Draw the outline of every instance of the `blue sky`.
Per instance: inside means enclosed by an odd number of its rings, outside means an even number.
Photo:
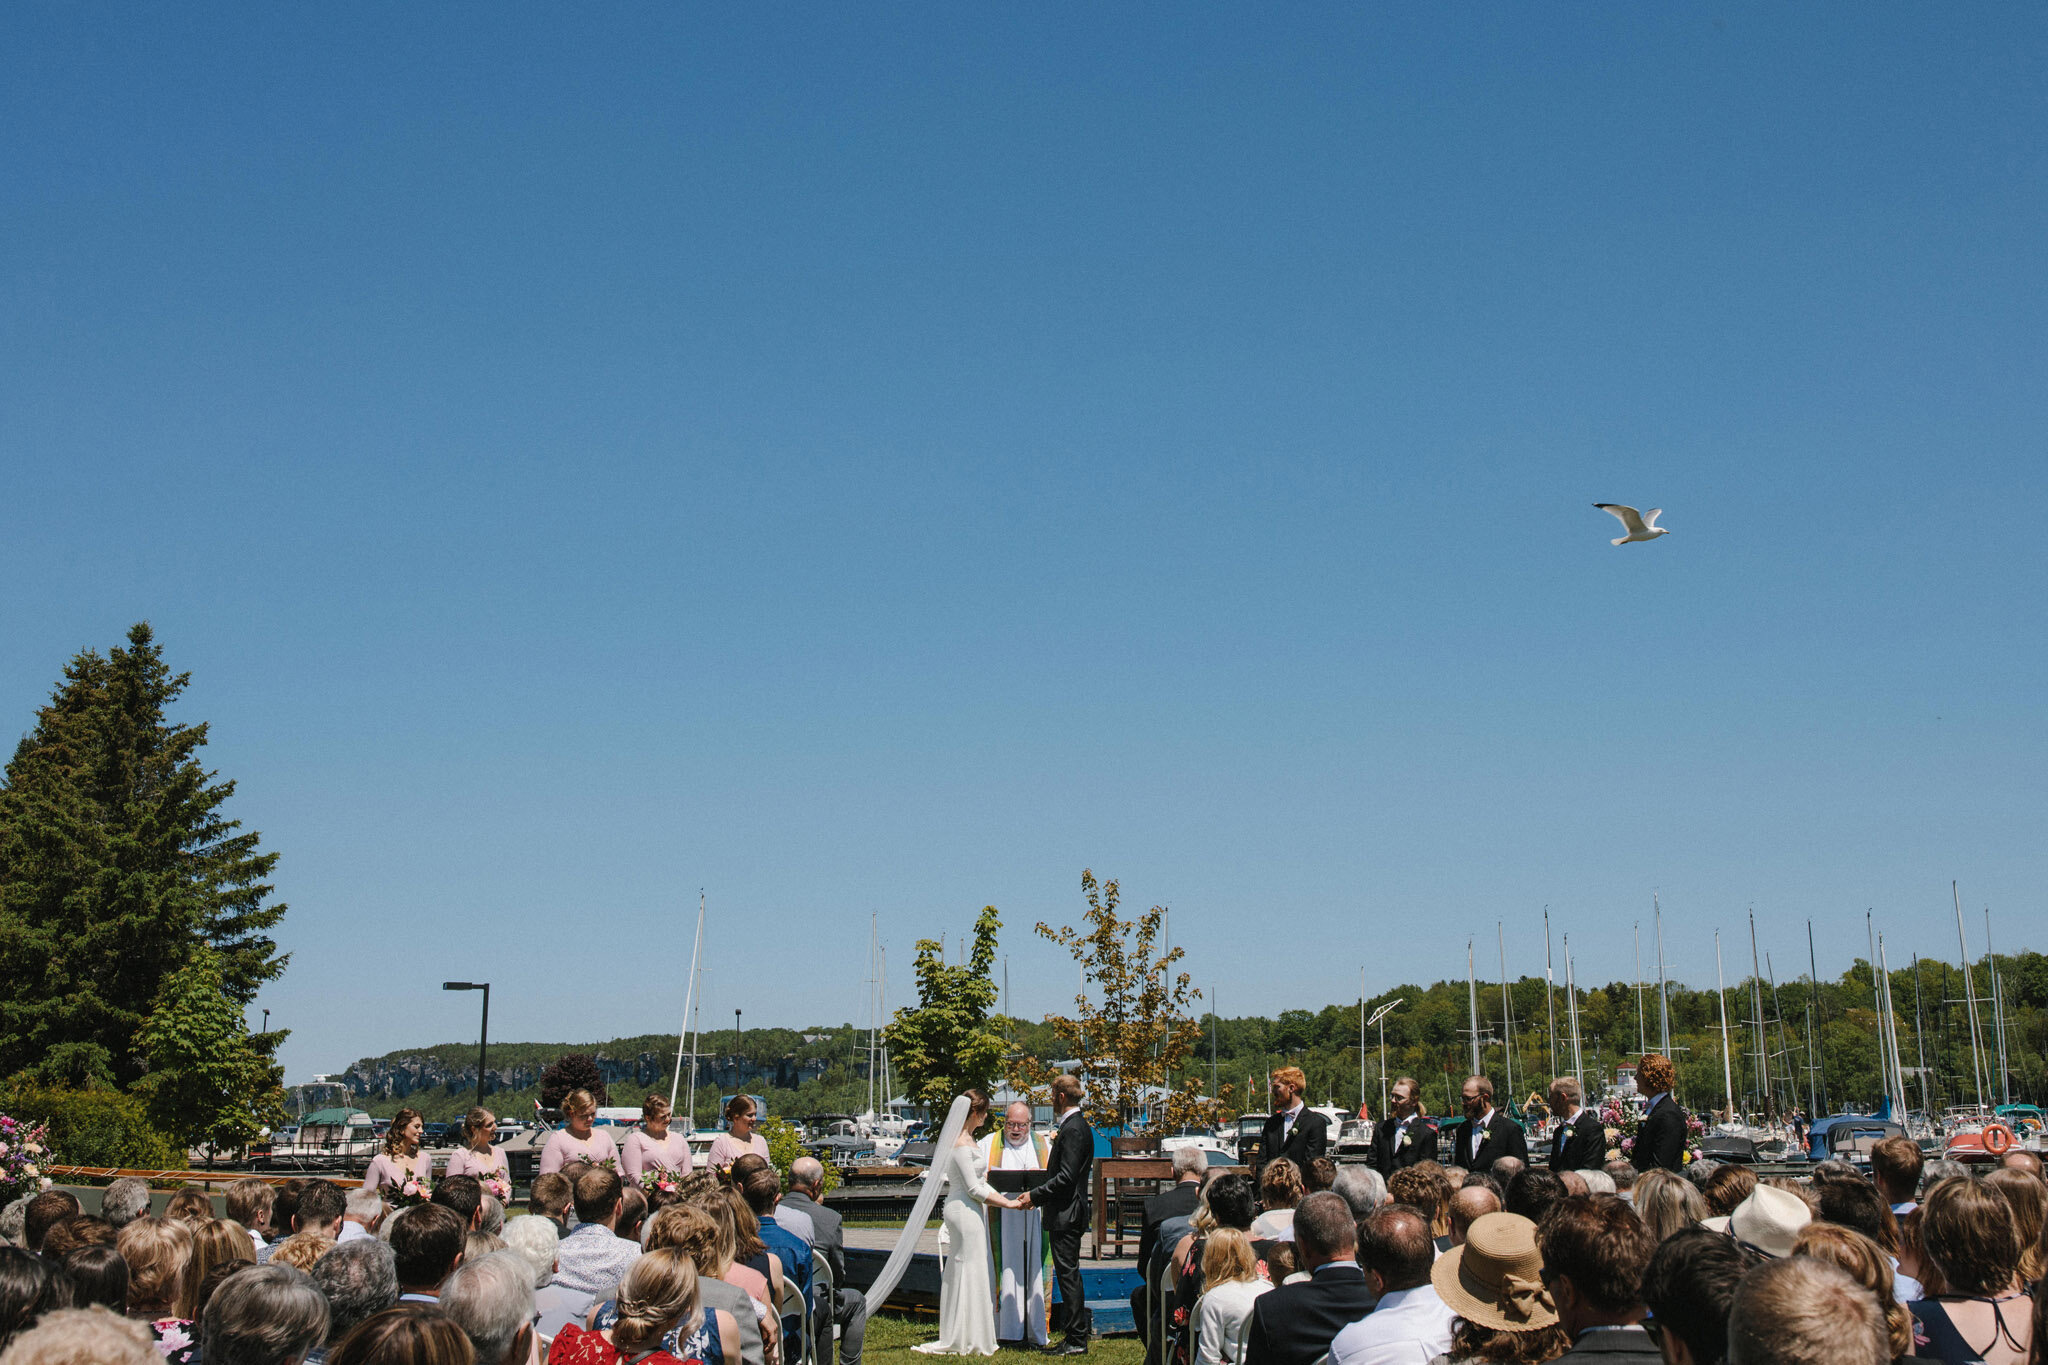
[[[0,724],[24,730],[70,653],[155,622],[245,819],[278,852],[292,970],[266,994],[294,1080],[397,1045],[473,1037],[473,999],[439,993],[443,978],[491,978],[498,1037],[574,1040],[674,1027],[698,887],[711,897],[706,1021],[862,1021],[868,915],[879,914],[900,1003],[913,944],[1000,905],[1016,1009],[1058,1009],[1073,971],[1029,925],[1078,917],[1083,866],[1174,908],[1174,935],[1227,1014],[1322,1003],[1462,969],[1464,939],[1506,921],[1512,967],[1539,971],[1544,904],[1589,981],[1631,976],[1629,927],[1661,893],[1674,972],[1710,981],[1712,932],[1754,907],[1783,977],[1815,918],[1825,973],[1861,953],[1871,907],[1895,951],[1954,955],[1950,878],[2009,946],[2044,946],[2042,431],[2048,430],[2048,14],[2019,6],[1293,8],[785,9],[768,16],[676,9],[19,7],[0,18],[0,470]],[[1619,550],[1596,500],[1664,506],[1672,536]]]

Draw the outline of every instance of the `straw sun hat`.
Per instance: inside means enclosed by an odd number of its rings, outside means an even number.
[[[1469,1226],[1465,1243],[1436,1258],[1430,1278],[1439,1297],[1458,1316],[1477,1325],[1498,1330],[1521,1331],[1545,1328],[1558,1321],[1554,1306],[1541,1278],[1542,1260],[1536,1241],[1536,1225],[1527,1218],[1510,1212],[1483,1215]]]

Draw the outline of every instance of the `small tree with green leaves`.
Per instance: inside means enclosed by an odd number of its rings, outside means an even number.
[[[1156,905],[1134,920],[1117,915],[1120,891],[1115,879],[1099,885],[1090,870],[1084,870],[1081,885],[1089,906],[1083,930],[1038,923],[1036,933],[1067,948],[1101,998],[1092,1001],[1086,989],[1076,997],[1075,1016],[1047,1018],[1061,1042],[1079,1062],[1087,1093],[1086,1106],[1091,1123],[1130,1127],[1143,1110],[1146,1132],[1157,1134],[1215,1120],[1222,1097],[1204,1099],[1199,1079],[1184,1066],[1201,1042],[1201,1027],[1191,1008],[1200,997],[1187,974],[1170,975],[1170,967],[1184,955],[1177,947],[1155,957],[1154,946],[1161,934],[1165,909]],[[1012,1081],[1018,1088],[1041,1094],[1051,1079],[1051,1069],[1036,1057],[1023,1057],[1013,1066]]]
[[[990,1017],[999,995],[992,977],[1000,918],[995,906],[985,906],[975,922],[973,944],[965,964],[946,964],[940,940],[918,940],[915,960],[919,1005],[898,1010],[884,1033],[893,1067],[912,1101],[924,1105],[935,1118],[946,1113],[954,1097],[971,1087],[987,1091],[1001,1068],[1006,1043]]]
[[[238,1006],[224,990],[222,957],[209,948],[198,948],[189,962],[166,978],[154,1008],[137,1037],[150,1069],[136,1087],[146,1098],[149,1117],[155,1125],[186,1146],[207,1145],[217,1152],[244,1146],[258,1136],[264,1127],[284,1121],[282,1071],[269,1056],[274,1036],[250,1034]]]

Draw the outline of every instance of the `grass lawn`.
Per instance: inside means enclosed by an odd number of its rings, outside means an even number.
[[[910,1348],[938,1337],[938,1323],[935,1315],[910,1315],[891,1312],[869,1319],[863,1352],[863,1365],[926,1365],[935,1358],[915,1352]],[[1098,1365],[1142,1365],[1144,1349],[1137,1336],[1098,1337],[1090,1345],[1088,1360]],[[996,1365],[1019,1365],[1038,1356],[1036,1350],[1004,1349],[994,1360]],[[972,1357],[937,1358],[971,1361]]]

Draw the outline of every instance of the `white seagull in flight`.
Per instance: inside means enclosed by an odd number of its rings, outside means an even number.
[[[1593,505],[1619,519],[1628,533],[1612,541],[1613,545],[1618,546],[1632,542],[1646,542],[1670,533],[1668,528],[1659,527],[1655,524],[1663,509],[1653,509],[1645,516],[1635,508],[1625,505],[1600,503]]]

